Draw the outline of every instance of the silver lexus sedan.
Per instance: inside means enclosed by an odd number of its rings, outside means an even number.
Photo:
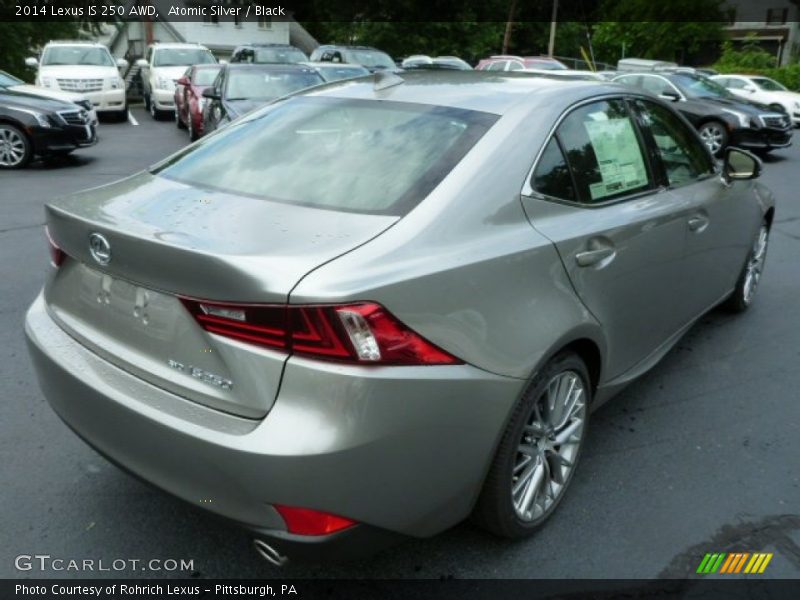
[[[57,414],[92,447],[126,470],[181,498],[247,527],[263,557],[278,565],[291,557],[354,556],[400,539],[435,535],[470,515],[489,531],[511,538],[529,535],[553,513],[570,485],[585,441],[590,412],[659,361],[702,314],[720,304],[739,312],[751,306],[763,268],[775,205],[770,191],[755,181],[762,164],[750,154],[732,147],[718,166],[686,120],[657,98],[611,83],[520,77],[502,72],[392,72],[323,86],[276,102],[128,179],[54,201],[45,209],[52,262],[45,288],[27,313],[26,332],[41,387]]]

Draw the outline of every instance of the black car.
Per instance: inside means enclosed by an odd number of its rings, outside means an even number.
[[[274,64],[298,64],[309,60],[306,54],[299,49],[288,44],[262,43],[253,43],[239,46],[233,52],[230,62],[235,63]]]
[[[662,98],[676,103],[675,107],[697,128],[705,143],[714,154],[719,155],[725,147],[729,145],[747,148],[762,153],[791,145],[792,125],[788,115],[778,113],[766,106],[736,97],[717,83],[699,74],[683,71],[661,71],[642,73],[628,73],[615,77],[613,81],[623,83],[652,93]]]
[[[203,111],[204,132],[208,133],[275,99],[305,88],[324,83],[324,78],[313,68],[301,65],[283,64],[279,65],[261,64],[237,64],[226,64],[216,78],[213,85],[203,91],[203,96],[208,99]]]
[[[372,72],[384,69],[396,70],[398,67],[389,55],[382,51],[375,48],[364,46],[355,46],[323,45],[316,48],[311,55],[311,61],[318,62],[332,62],[339,63],[358,64],[363,66]]]
[[[78,148],[94,144],[97,140],[95,126],[91,123],[88,111],[73,104],[8,90],[0,90],[0,169],[19,168],[25,167],[34,157],[48,157],[68,154]]]

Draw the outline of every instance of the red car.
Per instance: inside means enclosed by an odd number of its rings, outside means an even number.
[[[526,70],[566,70],[567,68],[563,63],[551,57],[545,56],[537,56],[525,57],[506,55],[496,55],[480,61],[476,67],[477,70],[496,70],[503,71]]]
[[[218,64],[202,64],[189,67],[186,72],[177,82],[175,90],[175,118],[177,127],[181,129],[186,128],[192,141],[199,139],[203,134],[203,109],[206,99],[202,97],[203,90],[212,85],[222,67]]]

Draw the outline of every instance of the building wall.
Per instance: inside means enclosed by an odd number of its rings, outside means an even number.
[[[736,43],[742,43],[750,35],[754,35],[759,41],[759,45],[776,57],[781,66],[800,59],[800,6],[790,0],[729,0],[722,9],[726,11],[731,22],[726,29],[729,37]]]
[[[180,21],[172,21],[171,26],[188,42],[195,42],[205,45],[221,58],[229,57],[234,48],[241,44],[254,42],[263,43],[274,43],[289,44],[289,22],[265,22],[248,21],[237,24],[228,20],[215,23]]]

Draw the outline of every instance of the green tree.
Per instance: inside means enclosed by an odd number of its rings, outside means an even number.
[[[593,40],[597,60],[614,63],[623,56],[683,62],[687,55],[698,51],[704,44],[721,40],[724,18],[721,6],[725,0],[672,0],[668,2],[655,2],[651,0],[605,0],[600,9],[602,20],[595,25]],[[671,21],[677,13],[684,19],[679,22]]]
[[[76,22],[55,22],[40,20],[42,21],[0,21],[0,68],[29,81],[33,79],[33,71],[27,68],[24,63],[26,57],[33,56],[38,49],[52,39],[71,39],[77,37],[79,29]]]

